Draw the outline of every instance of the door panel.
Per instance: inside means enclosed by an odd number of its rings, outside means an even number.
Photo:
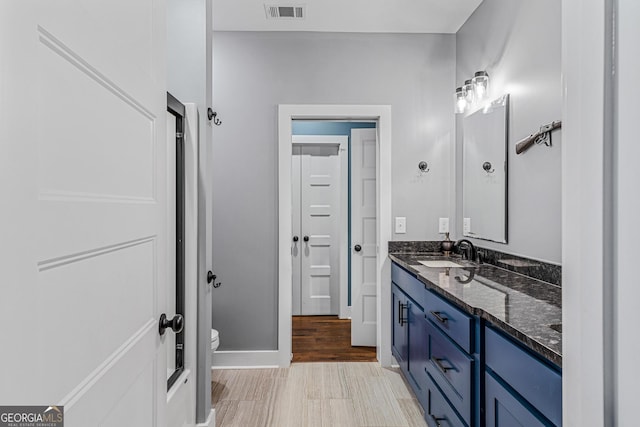
[[[340,293],[340,230],[342,218],[341,207],[341,157],[340,144],[346,144],[346,137],[336,136],[323,137],[311,136],[295,136],[294,140],[292,164],[292,217],[293,236],[298,236],[298,241],[292,243],[293,280],[292,309],[293,315],[326,315],[339,313]]]
[[[353,129],[351,135],[351,148],[352,152],[351,171],[352,246],[351,251],[352,273],[352,346],[376,346],[376,304],[377,299],[376,284],[377,238],[376,227],[377,222],[376,213],[377,204],[376,199],[376,143],[377,133],[376,129]],[[356,251],[356,245],[360,246],[360,251]]]
[[[163,425],[166,401],[166,357],[158,331],[158,319],[164,304],[166,244],[165,143],[165,21],[163,3],[150,0],[134,4],[121,0],[106,3],[71,0],[60,2],[3,2],[0,6],[0,53],[3,66],[0,106],[3,134],[1,141],[0,191],[10,211],[0,224],[2,271],[0,309],[17,327],[5,330],[3,339],[18,350],[4,353],[3,364],[9,367],[0,385],[0,400],[5,404],[65,405],[65,425]]]
[[[338,145],[302,146],[301,163],[301,235],[309,238],[308,242],[302,241],[301,284],[301,312],[305,315],[315,315],[338,314],[339,290],[339,252],[340,198],[340,162]]]

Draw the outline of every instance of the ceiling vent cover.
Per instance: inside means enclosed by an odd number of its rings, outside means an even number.
[[[305,6],[288,6],[266,5],[265,3],[265,10],[267,19],[304,19],[306,15],[305,10]]]

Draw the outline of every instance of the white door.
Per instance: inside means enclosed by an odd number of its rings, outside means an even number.
[[[292,174],[294,236],[298,236],[298,241],[293,243],[294,278],[293,283],[293,314],[310,315],[337,315],[339,311],[340,277],[340,258],[341,200],[341,156],[340,145],[336,143],[315,143],[311,140],[294,146]],[[294,142],[301,141],[301,137],[295,137]]]
[[[351,338],[352,346],[376,346],[376,261],[377,257],[376,212],[376,141],[377,129],[352,129],[351,134],[351,268],[352,319]]]
[[[0,312],[8,322],[2,333],[0,401],[4,405],[64,405],[66,426],[165,426],[166,386],[166,353],[158,331],[158,319],[165,305],[166,215],[166,151],[165,18],[163,2],[116,0],[106,2],[67,0],[60,2],[38,1],[6,1],[0,3],[0,191],[2,203],[0,230],[1,287]]]

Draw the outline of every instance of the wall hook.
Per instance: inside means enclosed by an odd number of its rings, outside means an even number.
[[[424,161],[420,161],[418,165],[419,170],[424,173],[428,173],[430,170],[429,166],[428,168],[428,163]]]
[[[488,173],[494,173],[495,171],[495,169],[493,168],[491,163],[487,161],[488,162],[484,162],[482,166],[483,170],[484,170]]]
[[[208,108],[207,113],[208,119],[214,123],[215,125],[220,126],[222,122],[217,117],[217,112],[214,111],[210,108]]]

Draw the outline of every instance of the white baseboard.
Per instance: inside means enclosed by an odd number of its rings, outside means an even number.
[[[196,427],[215,427],[215,408],[212,408],[208,417],[206,421],[203,423],[196,424]]]
[[[280,366],[279,352],[276,350],[268,351],[216,351],[212,357],[212,369],[231,369],[254,368],[276,368]]]

